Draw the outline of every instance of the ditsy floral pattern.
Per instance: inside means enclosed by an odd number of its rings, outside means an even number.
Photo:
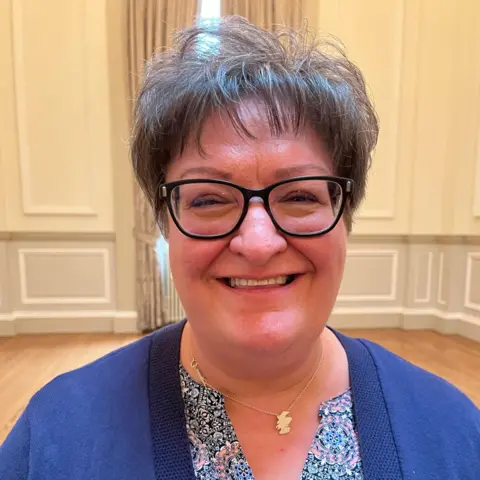
[[[233,427],[225,410],[224,400],[221,394],[195,382],[180,364],[181,390],[185,405],[186,419],[192,458],[197,480],[254,480],[253,474],[243,453]],[[323,403],[319,409],[320,423],[307,456],[300,480],[364,480],[360,456],[358,438],[354,422],[351,390],[349,389],[342,394]]]

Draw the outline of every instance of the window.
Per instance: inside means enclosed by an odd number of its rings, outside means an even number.
[[[200,25],[208,25],[218,20],[221,16],[221,0],[201,0],[200,16],[199,21]],[[199,38],[198,48],[202,52],[207,55],[215,53],[218,42],[217,38],[212,37],[202,34]]]
[[[201,0],[200,17],[201,22],[220,18],[221,14],[221,0]]]

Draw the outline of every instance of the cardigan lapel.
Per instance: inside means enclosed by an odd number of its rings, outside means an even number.
[[[163,328],[154,334],[150,353],[149,370],[149,392],[153,453],[156,479],[177,478],[183,480],[195,480],[189,442],[187,434],[183,400],[180,389],[179,364],[180,358],[180,342],[185,320],[177,324]],[[373,359],[366,348],[359,340],[351,338],[333,330],[346,352],[348,358],[355,417],[359,438],[361,456],[365,480],[398,480],[403,478],[382,388]]]
[[[188,480],[195,480],[195,477],[186,426],[183,400],[180,388],[179,366],[180,356],[180,342],[185,320],[177,324],[165,327],[154,334],[150,353],[149,370],[149,392],[152,442],[155,473],[157,480],[175,479]]]
[[[359,438],[361,456],[365,480],[398,480],[403,478],[392,429],[383,391],[373,359],[365,346],[359,340],[341,334],[333,330],[346,352],[349,364],[350,381],[352,390],[354,411]]]

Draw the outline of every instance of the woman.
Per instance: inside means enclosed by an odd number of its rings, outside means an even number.
[[[480,479],[480,415],[476,406],[450,384],[410,364],[372,343],[347,337],[326,326],[341,284],[352,217],[365,193],[366,175],[378,131],[375,112],[366,94],[363,76],[339,50],[324,54],[302,36],[292,33],[282,40],[238,18],[228,18],[213,27],[193,27],[179,34],[174,49],[155,58],[149,67],[136,107],[132,151],[135,172],[154,208],[169,245],[172,275],[189,320],[163,329],[78,370],[59,377],[36,394],[0,451],[0,479],[272,479]]]

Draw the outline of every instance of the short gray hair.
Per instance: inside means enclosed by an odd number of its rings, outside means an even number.
[[[339,43],[329,38],[321,40],[312,37],[306,29],[271,33],[252,24],[240,17],[226,17],[213,24],[193,26],[177,33],[172,48],[156,54],[148,65],[134,110],[134,124],[131,143],[131,156],[135,174],[153,209],[162,232],[167,233],[167,210],[157,188],[165,181],[167,168],[174,156],[181,153],[189,140],[194,139],[199,152],[203,153],[200,141],[203,123],[216,111],[224,110],[228,115],[236,131],[245,138],[253,138],[238,113],[238,105],[247,98],[256,98],[265,106],[267,120],[273,136],[277,136],[288,130],[297,133],[304,125],[312,128],[325,143],[332,158],[335,174],[353,179],[355,183],[354,192],[344,214],[347,230],[351,230],[354,213],[364,197],[371,154],[378,139],[378,122],[375,110],[368,96],[364,78],[360,70],[348,59]]]

